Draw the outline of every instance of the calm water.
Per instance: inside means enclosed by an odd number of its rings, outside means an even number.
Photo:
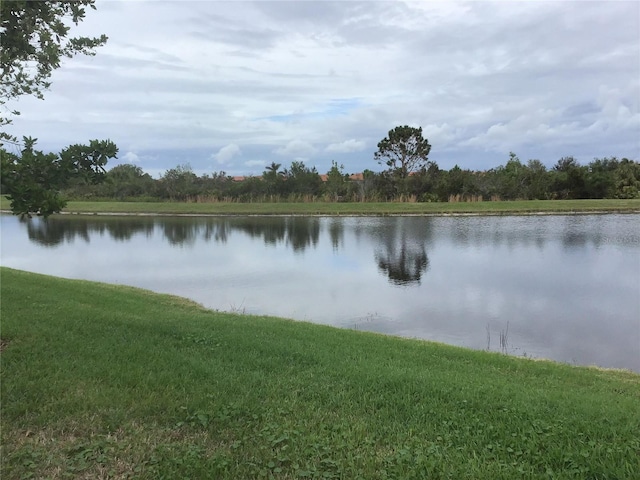
[[[177,218],[69,216],[25,221],[2,214],[1,265],[59,276],[131,285],[188,297],[210,308],[281,316],[337,326],[426,339],[479,349],[488,349],[519,355],[548,358],[571,363],[640,370],[640,215],[471,217],[428,218],[418,217],[371,218],[289,217]]]

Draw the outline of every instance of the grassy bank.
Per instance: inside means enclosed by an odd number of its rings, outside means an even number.
[[[2,329],[2,478],[279,478],[409,479],[440,478],[512,479],[517,478],[633,478],[640,469],[640,376],[627,372],[598,370],[523,359],[423,342],[265,317],[253,317],[208,311],[186,300],[125,287],[60,279],[1,268]]]
[[[242,215],[246,214],[279,215],[293,214],[306,215],[389,215],[412,214],[465,214],[556,213],[579,212],[640,212],[640,199],[624,200],[605,199],[601,200],[550,200],[450,203],[326,203],[322,202],[312,203],[233,203],[229,202],[211,203],[161,202],[71,201],[64,212],[81,213],[137,213],[160,214],[181,214]],[[4,210],[9,210],[9,202],[3,197],[0,206]]]

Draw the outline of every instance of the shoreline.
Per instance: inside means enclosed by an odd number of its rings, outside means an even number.
[[[583,215],[632,214],[640,214],[640,210],[621,209],[615,210],[606,210],[528,211],[495,211],[473,212],[395,213],[384,212],[378,213],[279,213],[198,213],[141,212],[101,212],[79,211],[65,211],[52,215],[79,216],[98,216],[113,217],[117,216],[132,217],[469,217],[492,216],[560,216]],[[12,214],[11,210],[1,209],[0,214]]]
[[[98,478],[106,472],[144,479],[168,478],[383,478],[423,478],[440,475],[455,478],[579,478],[566,473],[568,464],[580,466],[579,477],[633,478],[638,469],[640,377],[637,373],[526,359],[431,342],[336,328],[272,317],[235,314],[207,310],[181,297],[111,284],[35,274],[4,267],[0,269],[3,305],[3,377],[2,404],[3,478],[46,478],[53,472],[69,473],[72,477]]]

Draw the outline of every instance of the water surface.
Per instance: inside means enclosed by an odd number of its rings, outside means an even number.
[[[124,284],[188,297],[210,308],[258,314],[268,314],[344,327],[433,340],[478,349],[488,349],[579,364],[640,370],[640,216],[629,214],[484,217],[231,217],[134,217],[68,216],[20,221],[17,217],[2,215],[2,265],[46,274]]]

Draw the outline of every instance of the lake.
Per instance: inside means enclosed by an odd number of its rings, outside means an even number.
[[[44,220],[1,215],[1,265],[59,276],[135,286],[187,297],[209,308],[251,314],[267,314],[341,327],[436,341],[461,346],[570,363],[640,371],[640,215],[634,214],[600,215],[425,217],[169,217],[64,215]]]

